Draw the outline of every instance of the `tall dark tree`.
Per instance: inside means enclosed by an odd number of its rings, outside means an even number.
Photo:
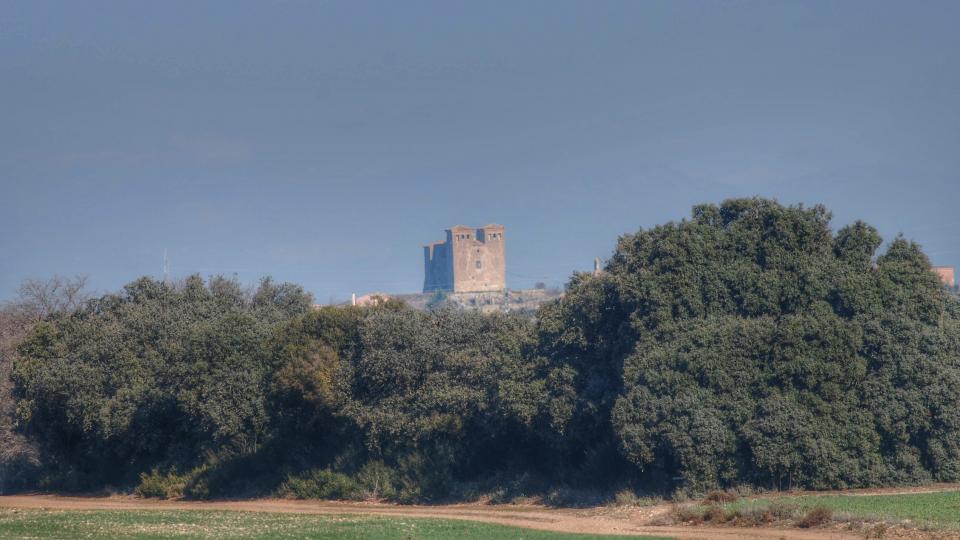
[[[20,346],[20,355],[14,367],[19,420],[25,431],[39,441],[68,487],[121,479],[160,464],[186,466],[198,464],[209,454],[255,452],[267,431],[266,384],[270,363],[265,344],[277,325],[309,309],[310,299],[300,288],[264,282],[253,294],[246,294],[235,281],[215,277],[208,283],[195,275],[175,285],[144,278],[127,285],[122,293],[104,295],[72,313],[62,313],[39,324]]]
[[[833,487],[956,478],[957,392],[946,390],[958,376],[955,298],[943,291],[918,245],[896,238],[882,255],[875,253],[881,242],[875,229],[860,222],[832,234],[829,213],[823,208],[786,207],[765,199],[747,199],[696,207],[690,219],[623,236],[602,277],[576,277],[565,298],[540,320],[541,334],[558,374],[555,395],[569,402],[553,415],[561,433],[613,433],[622,454],[646,479],[678,479],[693,489],[740,483],[780,486]],[[579,437],[567,440],[579,453],[606,441]]]

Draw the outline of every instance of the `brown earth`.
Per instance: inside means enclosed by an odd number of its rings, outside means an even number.
[[[665,526],[649,525],[652,521],[670,511],[671,505],[666,503],[647,507],[601,507],[586,509],[558,509],[535,505],[452,504],[431,506],[272,499],[206,501],[157,501],[117,495],[105,496],[67,497],[52,495],[0,496],[0,508],[55,510],[219,510],[285,513],[343,514],[458,519],[559,532],[628,535],[655,535],[686,539],[752,539],[827,540],[864,539],[864,533],[846,530],[841,526],[815,529],[710,527],[706,526]],[[857,495],[909,493],[960,489],[960,485],[938,485],[912,489],[880,489],[831,492]],[[884,538],[960,538],[956,536],[894,529],[887,532]]]

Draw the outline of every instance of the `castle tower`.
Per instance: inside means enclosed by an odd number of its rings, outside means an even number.
[[[438,291],[461,292],[477,292],[500,291],[506,289],[504,226],[492,224],[479,228],[467,227],[458,225],[446,230],[446,241],[430,243],[424,247],[425,267],[424,292]]]

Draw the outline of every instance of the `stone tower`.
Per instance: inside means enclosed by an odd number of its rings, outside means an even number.
[[[425,277],[423,291],[474,292],[500,291],[506,289],[504,226],[492,224],[479,228],[466,227],[458,225],[446,230],[446,240],[429,244],[424,247]]]

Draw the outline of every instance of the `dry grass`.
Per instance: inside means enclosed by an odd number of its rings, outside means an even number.
[[[662,502],[662,497],[656,497],[638,496],[633,490],[625,489],[618,492],[608,506],[621,507],[645,507],[654,506]]]
[[[817,527],[828,523],[833,520],[833,510],[829,507],[821,505],[810,509],[801,519],[797,521],[797,527],[806,528]]]
[[[704,502],[710,504],[724,504],[736,502],[739,498],[737,494],[726,491],[716,490],[711,492],[704,498]]]

